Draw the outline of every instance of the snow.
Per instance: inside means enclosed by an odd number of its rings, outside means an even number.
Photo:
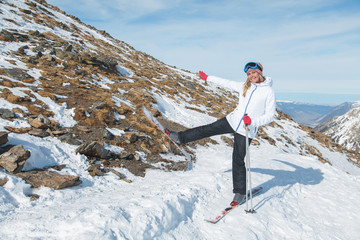
[[[125,132],[126,131],[114,128],[107,128],[107,130],[111,133],[116,136],[120,136],[124,134]]]
[[[156,98],[157,104],[154,105],[154,108],[158,109],[162,114],[166,118],[173,121],[183,125],[184,126],[189,128],[194,127],[205,124],[208,124],[216,120],[216,118],[206,115],[190,109],[185,108],[185,106],[188,106],[188,103],[179,103],[179,104],[175,101],[164,95],[160,96],[154,93],[154,97]]]
[[[239,207],[216,225],[209,224],[203,219],[214,217],[231,199],[231,148],[221,144],[207,147],[200,147],[196,150],[197,162],[191,171],[181,172],[163,172],[154,170],[148,171],[144,179],[125,174],[134,181],[130,184],[120,181],[113,175],[109,174],[103,178],[92,178],[84,171],[76,171],[82,176],[83,184],[77,187],[57,191],[46,188],[30,189],[28,185],[14,177],[0,190],[5,197],[1,198],[0,236],[11,239],[69,239],[238,239],[356,239],[359,233],[358,223],[359,217],[354,208],[359,207],[359,178],[345,173],[338,169],[321,163],[313,158],[281,153],[270,145],[251,149],[253,186],[263,186],[263,192],[254,199],[255,215],[244,214],[243,207]],[[56,152],[48,159],[62,163],[73,162],[72,166],[67,166],[67,172],[73,172],[77,169],[86,168],[86,160],[75,153],[73,148],[54,139],[47,139],[38,151],[43,153]],[[30,202],[25,194],[30,192],[37,193],[42,197],[36,202]],[[36,139],[24,134],[22,142],[26,148]],[[14,144],[21,140],[10,139]]]
[[[120,103],[123,103],[134,109],[135,109],[135,106],[130,102],[132,101],[127,100],[124,96],[124,99],[121,99],[115,96],[113,96],[112,99],[114,102],[116,106],[120,107],[123,105]]]
[[[0,106],[3,108],[9,109],[10,110],[14,108],[18,108],[26,112],[28,112],[27,108],[21,105],[11,103],[2,98],[0,98]],[[18,95],[26,94],[24,93],[19,91],[20,92],[15,92],[20,94]],[[0,91],[2,88],[3,87],[0,87]],[[13,90],[15,89],[11,89],[11,91]]]
[[[72,118],[75,114],[74,112],[75,108],[69,109],[67,109],[67,104],[63,102],[60,106],[48,97],[43,97],[39,94],[34,92],[33,93],[37,98],[43,102],[48,105],[49,109],[55,113],[55,116],[49,118],[54,120],[64,127],[72,127],[76,125],[78,123]]]
[[[284,128],[266,128],[267,133],[274,139],[281,138],[281,134],[288,132],[293,142],[306,141],[321,151],[332,164],[323,164],[315,157],[301,155],[297,147],[277,141],[275,146],[260,140],[260,145],[250,147],[253,187],[262,186],[264,190],[253,199],[255,214],[244,213],[245,206],[240,206],[215,225],[203,221],[219,214],[232,201],[232,176],[231,167],[232,149],[218,136],[212,138],[220,144],[209,144],[191,149],[195,153],[196,161],[187,171],[167,172],[159,170],[148,170],[144,178],[135,176],[125,168],[116,168],[117,171],[125,175],[132,183],[121,181],[111,172],[102,177],[91,177],[86,169],[90,166],[85,156],[76,153],[76,146],[70,145],[52,137],[40,138],[25,134],[9,133],[9,145],[21,144],[32,153],[25,166],[25,171],[59,164],[67,164],[60,174],[78,175],[83,183],[75,187],[59,190],[44,187],[33,189],[21,179],[8,174],[0,167],[0,179],[7,177],[8,181],[0,190],[0,239],[133,239],[278,239],[310,239],[321,240],[336,239],[357,240],[360,235],[360,169],[349,163],[344,155],[327,150],[316,141],[311,139],[293,123],[288,121],[277,121]],[[173,99],[168,96],[153,93],[158,103],[152,107],[159,109],[164,117],[188,127],[193,127],[213,122],[216,118],[185,107],[207,110],[201,106],[190,105],[179,98]],[[75,109],[67,109],[66,103],[59,105],[50,99],[31,91],[34,96],[47,104],[49,109],[55,113],[53,119],[65,127],[75,126],[76,122],[73,118]],[[3,14],[17,21],[26,29],[53,32],[69,40],[73,38],[66,30],[46,28],[23,20],[10,11],[9,5],[3,5]],[[111,43],[109,39],[64,15],[47,8],[60,22],[73,23],[84,32]],[[37,79],[40,74],[33,69],[29,69],[19,61],[17,66],[9,63],[5,57],[0,56],[0,67],[20,67],[26,70]],[[30,126],[25,120],[10,121],[0,118],[0,130],[5,131],[4,127],[8,126],[17,128]],[[0,108],[25,108],[0,99]],[[175,71],[191,79],[197,78],[195,74],[169,67],[170,71]],[[126,104],[135,109],[131,102],[114,96],[113,99],[116,105]],[[132,71],[118,65],[119,74],[132,76]],[[0,20],[0,28],[16,28],[12,23]],[[0,54],[20,47],[8,45],[5,49],[0,43]],[[121,135],[125,132],[115,128],[107,128],[112,134]],[[29,7],[21,1],[8,1],[25,9]],[[121,148],[105,144],[106,148],[115,152],[121,152]],[[38,200],[32,202],[28,196],[31,193],[41,195]],[[103,82],[97,82],[105,88],[112,82],[105,78]],[[209,91],[219,91],[215,85],[211,84],[205,88]],[[146,161],[146,154],[140,153],[141,161]],[[11,90],[20,95],[20,88]],[[115,112],[119,119],[125,117]],[[177,161],[177,156],[172,156],[173,161]],[[88,47],[96,48],[88,43]]]
[[[125,67],[118,65],[116,65],[116,68],[118,72],[119,72],[121,76],[126,76],[130,77],[134,76],[134,73],[132,71]]]
[[[251,146],[252,183],[254,187],[261,186],[265,189],[253,199],[256,214],[245,214],[243,206],[239,207],[216,225],[209,224],[203,220],[214,217],[232,200],[231,156],[233,150],[220,140],[220,136],[212,137],[221,144],[198,147],[194,149],[197,160],[192,169],[184,172],[165,172],[158,170],[149,170],[144,178],[134,176],[124,168],[116,169],[132,180],[130,184],[119,180],[114,174],[109,173],[102,177],[90,177],[86,170],[88,164],[85,157],[75,153],[75,146],[69,145],[51,137],[43,139],[24,134],[10,134],[9,136],[9,144],[21,144],[32,152],[32,157],[26,165],[27,169],[42,167],[57,164],[68,164],[62,172],[67,174],[80,175],[83,183],[76,187],[60,190],[54,190],[44,187],[37,189],[32,189],[23,181],[8,175],[9,181],[0,191],[0,236],[5,239],[165,239],[357,239],[360,233],[358,209],[360,205],[360,174],[347,174],[344,170],[322,163],[315,158],[302,156],[296,153],[285,153],[278,148],[269,144],[263,143],[259,146]],[[26,195],[30,193],[35,193],[41,196],[38,201],[30,201]],[[180,122],[188,121],[188,114],[178,115]],[[163,104],[165,112],[175,111]],[[0,170],[0,179],[7,174]],[[107,129],[116,134],[116,129]],[[110,145],[105,147],[114,150]]]

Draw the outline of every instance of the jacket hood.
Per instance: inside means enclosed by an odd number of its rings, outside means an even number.
[[[265,81],[261,83],[257,84],[256,83],[252,83],[252,84],[260,86],[267,86],[272,87],[273,82],[271,78],[272,77],[265,76],[264,79],[265,77]]]

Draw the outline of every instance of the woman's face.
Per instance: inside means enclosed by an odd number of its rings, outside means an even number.
[[[247,74],[249,81],[253,83],[260,83],[260,74],[258,72],[254,71],[248,71]]]

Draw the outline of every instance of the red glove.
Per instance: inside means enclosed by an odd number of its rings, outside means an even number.
[[[206,75],[203,71],[199,71],[200,77],[202,79],[206,81],[208,77],[208,75]]]
[[[248,126],[250,126],[252,121],[251,122],[251,118],[247,115],[246,114],[243,118],[244,124]]]

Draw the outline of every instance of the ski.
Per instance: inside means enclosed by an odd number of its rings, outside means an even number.
[[[185,157],[186,160],[191,161],[191,155],[187,152],[183,146],[179,145],[167,134],[166,133],[165,129],[156,118],[157,117],[154,117],[148,109],[143,105],[143,111],[146,117],[156,126],[167,136],[170,141],[174,143],[174,144],[180,151]]]
[[[234,206],[229,206],[229,207],[224,209],[221,213],[221,214],[216,217],[217,218],[211,219],[205,219],[207,222],[215,224],[225,217],[225,216],[238,206],[239,206],[245,203],[246,201],[245,199],[244,201]],[[252,196],[254,196],[261,192],[261,191],[263,188],[261,187],[256,188],[252,189]],[[248,196],[250,196],[250,192],[248,192]]]

